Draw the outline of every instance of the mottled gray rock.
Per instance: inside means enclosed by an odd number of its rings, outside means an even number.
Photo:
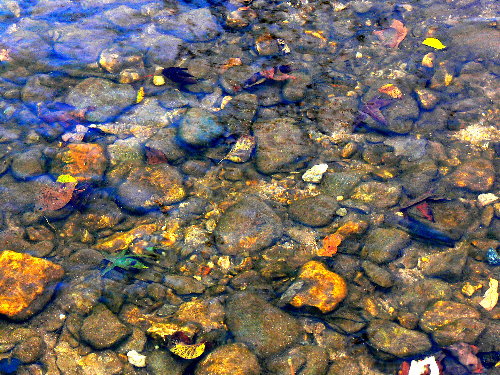
[[[369,232],[362,250],[361,254],[363,257],[376,263],[385,263],[395,259],[398,255],[401,249],[402,249],[410,242],[410,237],[406,232],[392,228],[378,228]]]
[[[136,211],[142,211],[159,207],[163,205],[169,205],[180,201],[184,199],[186,193],[182,181],[182,177],[175,167],[165,164],[157,164],[159,165],[139,166],[132,168],[125,181],[118,186],[117,193],[117,198],[119,202],[129,209]]]
[[[147,64],[156,64],[160,66],[168,67],[174,63],[177,57],[181,44],[182,46],[183,41],[175,36],[158,33],[150,33],[144,32],[140,37],[138,41],[147,50],[146,57]]]
[[[245,375],[257,375],[261,374],[261,369],[257,357],[243,343],[234,343],[220,346],[206,356],[197,366],[195,370],[195,375],[232,375],[236,374]]]
[[[362,268],[369,279],[374,283],[382,287],[387,288],[393,286],[394,280],[391,273],[385,269],[373,263],[365,260],[362,264]]]
[[[148,19],[141,13],[140,9],[134,8],[125,5],[121,5],[114,8],[103,13],[106,18],[115,25],[121,28],[128,29],[135,29],[146,23]]]
[[[302,332],[302,328],[296,319],[254,294],[244,292],[235,294],[231,296],[226,305],[226,321],[229,329],[237,341],[247,344],[258,356],[267,357],[271,356],[280,352],[288,346],[298,341]]]
[[[457,281],[462,274],[463,269],[467,260],[467,252],[465,248],[461,247],[457,247],[449,250],[437,252],[427,256],[428,261],[420,262],[419,267],[424,275],[432,277],[438,277],[450,281]]]
[[[98,305],[93,310],[92,314],[85,318],[81,327],[80,332],[82,339],[89,343],[94,349],[102,349],[109,348],[126,338],[131,332],[130,328],[123,324],[112,312],[102,305]]]
[[[156,132],[154,136],[149,139],[145,144],[145,146],[154,150],[160,151],[164,154],[166,159],[170,162],[176,161],[186,155],[185,151],[181,148],[176,139],[177,134],[177,130],[175,128],[167,127],[161,129]]]
[[[191,145],[198,146],[205,146],[216,139],[223,134],[224,130],[223,126],[219,122],[217,116],[205,110],[197,108],[189,109],[181,121],[178,134],[183,141]]]
[[[98,78],[87,78],[71,89],[66,98],[66,103],[70,104],[79,109],[86,109],[89,107],[94,107],[96,108],[86,113],[86,120],[93,122],[103,122],[111,120],[127,107],[135,102],[136,98],[136,93],[132,86],[123,84],[117,84],[109,80]]]
[[[358,110],[358,101],[351,97],[334,97],[329,99],[329,101],[323,104],[319,110],[318,117],[318,125],[322,131],[328,134],[335,134],[339,133],[350,134],[352,131],[353,123]]]
[[[402,292],[398,297],[398,301],[401,306],[406,308],[415,313],[420,314],[427,308],[429,304],[439,300],[444,300],[452,297],[452,290],[449,284],[439,279],[424,279],[418,282],[405,285],[400,285]]]
[[[45,173],[45,159],[39,149],[28,149],[26,152],[18,153],[13,156],[11,166],[12,172],[14,176],[20,179],[27,179],[39,176]]]
[[[43,339],[37,335],[28,337],[23,340],[16,346],[12,352],[13,356],[18,359],[23,363],[32,363],[38,361],[42,356],[46,348],[46,345]]]
[[[167,12],[161,13],[154,17],[154,20],[160,30],[170,33],[187,41],[196,41],[198,42],[211,40],[217,36],[220,30],[220,28],[215,17],[211,13],[209,8],[201,8],[191,10],[181,13],[177,16],[173,16]]]
[[[48,57],[51,52],[51,46],[44,40],[43,40],[39,34],[35,32],[21,29],[21,30],[13,32],[9,34],[3,34],[0,43],[0,49],[7,49],[9,52],[9,57],[13,60],[21,63],[32,64],[40,61]]]
[[[351,199],[360,202],[366,203],[378,208],[385,208],[393,206],[398,203],[402,189],[399,184],[389,183],[384,183],[376,181],[370,181],[359,184],[354,190]]]
[[[395,356],[401,358],[422,354],[430,350],[432,345],[427,335],[421,332],[404,328],[393,322],[382,320],[375,320],[370,323],[367,331],[370,344],[377,349]]]
[[[257,121],[253,125],[254,133],[257,139],[256,162],[257,167],[262,173],[269,174],[280,172],[285,172],[294,170],[302,166],[304,159],[312,153],[312,148],[302,129],[295,124],[295,120],[288,118],[277,118],[279,119]]]
[[[317,195],[319,196],[308,197],[296,200],[291,203],[289,207],[289,213],[294,220],[309,226],[317,227],[326,226],[332,221],[339,206],[335,198],[324,195]]]
[[[440,300],[436,302],[426,310],[422,316],[419,324],[422,330],[426,332],[432,333],[433,339],[442,346],[444,346],[463,341],[470,343],[474,342],[484,329],[486,325],[479,320],[481,316],[480,312],[473,307],[468,305],[451,301]]]
[[[206,289],[205,285],[201,282],[193,278],[188,276],[176,275],[166,275],[163,280],[163,283],[170,288],[172,288],[177,293],[182,295],[185,294],[201,294]]]
[[[256,95],[248,93],[241,93],[234,96],[233,98],[220,113],[221,115],[221,121],[226,124],[231,133],[238,134],[248,134],[251,126],[251,123],[257,111],[258,105],[258,100]]]
[[[356,185],[361,181],[363,174],[358,172],[333,172],[331,173],[327,172],[323,177],[320,186],[321,191],[325,194],[329,195],[333,197],[344,196],[344,197],[351,192]]]
[[[100,52],[105,48],[116,38],[117,32],[110,29],[108,24],[105,20],[98,17],[95,19],[85,19],[78,23],[62,24],[53,31],[57,37],[54,41],[54,50],[66,60],[60,62],[71,67],[86,64],[97,63]]]
[[[167,374],[172,375],[183,375],[185,369],[189,363],[188,361],[181,362],[174,359],[172,355],[162,349],[157,350],[153,350],[147,357],[147,369],[149,374],[156,375],[163,375]]]
[[[219,250],[224,254],[234,255],[244,252],[255,252],[269,246],[281,237],[283,230],[281,220],[268,205],[255,197],[250,196],[241,200],[226,210],[220,219],[214,232],[216,244]]]
[[[36,75],[30,77],[23,88],[21,92],[21,97],[24,103],[28,105],[35,105],[40,102],[48,102],[53,100],[57,94],[58,88],[54,87],[55,83],[49,75]]]
[[[327,348],[314,345],[301,345],[295,347],[276,357],[269,359],[266,363],[266,368],[274,374],[288,374],[292,365],[294,369],[301,368],[301,372],[305,375],[324,375],[328,367],[329,358],[328,357]]]
[[[282,92],[283,97],[286,101],[295,102],[299,101],[303,99],[306,93],[307,88],[311,83],[312,79],[311,76],[303,72],[293,72],[292,74],[296,79],[289,79],[283,87]]]

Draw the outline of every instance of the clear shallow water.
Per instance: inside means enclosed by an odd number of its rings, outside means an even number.
[[[65,276],[51,282],[59,286],[43,310],[23,323],[2,320],[4,357],[22,358],[25,373],[100,373],[94,358],[108,358],[108,373],[166,373],[208,373],[207,355],[212,352],[240,358],[245,373],[283,373],[312,371],[314,357],[320,364],[313,374],[335,374],[341,357],[360,373],[394,373],[403,359],[420,357],[459,341],[478,345],[481,352],[495,352],[498,311],[479,306],[490,279],[498,279],[498,269],[486,262],[488,249],[499,247],[498,170],[498,32],[494,2],[423,2],[392,4],[381,2],[223,2],[219,3],[62,1],[28,2],[1,2],[0,207],[2,212],[0,248],[44,258],[64,268]],[[185,361],[170,352],[177,344],[198,345],[208,343],[203,356]],[[428,328],[433,313],[453,316],[456,324],[436,333]],[[149,358],[147,367],[134,366],[122,356],[134,349]],[[242,321],[251,321],[250,327],[261,327],[259,317],[244,302],[251,301],[263,311],[260,318],[273,323],[250,333]],[[159,322],[177,325],[159,338],[146,330]],[[319,281],[306,275],[313,265],[330,284],[309,288]],[[302,175],[316,165],[328,165],[325,174]],[[466,307],[472,329],[459,335]],[[386,344],[373,333],[379,330],[399,339]],[[427,38],[437,38],[446,48],[438,49],[421,43]],[[26,355],[30,340],[38,341],[39,355]],[[444,312],[433,304],[439,299],[456,304]],[[184,67],[170,72],[160,86],[161,68]],[[232,341],[245,343],[250,350],[228,347]],[[469,295],[461,289],[467,284],[481,289]],[[406,340],[418,349],[402,353]]]

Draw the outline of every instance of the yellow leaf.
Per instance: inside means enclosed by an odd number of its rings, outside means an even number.
[[[440,50],[446,48],[446,47],[439,39],[435,38],[427,38],[421,43],[423,44],[430,47]]]
[[[165,84],[165,78],[161,75],[154,75],[153,78],[153,85],[157,86],[161,86]]]
[[[186,359],[193,359],[198,357],[202,355],[205,350],[206,345],[203,343],[189,345],[189,344],[180,343],[170,348],[170,351],[180,357]]]
[[[140,103],[144,98],[145,94],[144,89],[144,87],[140,87],[140,88],[137,93],[136,102],[136,103]]]
[[[63,174],[58,177],[56,181],[60,183],[77,183],[78,181],[76,178],[68,174]]]
[[[403,95],[401,91],[398,87],[393,84],[388,84],[381,86],[378,90],[379,92],[384,93],[388,95],[393,98],[400,99],[404,96]]]
[[[499,294],[498,293],[498,280],[491,278],[489,280],[489,287],[485,292],[483,300],[479,303],[485,310],[490,311],[495,307],[498,301]]]

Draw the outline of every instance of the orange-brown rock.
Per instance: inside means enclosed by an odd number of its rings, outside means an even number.
[[[489,160],[483,159],[473,159],[465,162],[454,171],[451,176],[451,183],[455,186],[468,189],[475,192],[484,192],[488,191],[493,187],[495,180],[495,172],[493,164]]]
[[[60,153],[57,158],[62,163],[61,170],[56,170],[62,174],[68,174],[73,176],[79,181],[99,180],[102,176],[106,167],[107,161],[104,149],[101,145],[88,143],[76,143],[67,145],[67,149]]]
[[[21,320],[28,318],[43,308],[50,298],[53,292],[53,285],[64,276],[64,271],[62,267],[47,260],[29,255],[8,250],[0,252],[0,313],[12,319]]]
[[[329,271],[323,263],[316,261],[311,261],[303,265],[298,276],[297,281],[304,281],[305,289],[302,289],[291,299],[290,304],[295,307],[310,306],[318,308],[321,312],[326,313],[334,310],[337,306],[347,295],[347,285],[344,279],[339,275],[333,272]]]

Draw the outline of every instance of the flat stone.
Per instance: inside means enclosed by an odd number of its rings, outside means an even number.
[[[220,125],[216,116],[205,110],[198,108],[191,108],[185,115],[179,126],[179,137],[185,142],[191,145],[198,146],[205,146],[216,139],[223,134],[224,130],[223,126]]]
[[[261,374],[261,368],[255,354],[249,350],[247,346],[241,343],[234,343],[220,346],[206,356],[197,366],[195,370],[195,375],[232,375],[236,374],[241,375],[257,375]]]
[[[223,254],[232,255],[239,254],[243,252],[253,253],[269,246],[282,236],[283,229],[281,220],[269,206],[256,197],[249,197],[239,201],[234,205],[227,209],[221,217],[214,232],[215,239],[217,247]]]
[[[486,192],[492,189],[495,179],[495,172],[493,164],[489,160],[483,159],[475,159],[464,162],[450,175],[450,181],[454,186],[468,189],[475,192]]]
[[[335,216],[335,213],[339,206],[336,199],[325,195],[317,195],[319,196],[308,197],[293,201],[289,207],[289,213],[294,220],[309,226],[317,227],[326,226],[332,221]]]
[[[118,186],[117,193],[117,198],[120,203],[130,210],[139,211],[143,211],[160,207],[164,205],[169,205],[183,200],[186,194],[183,184],[182,177],[176,168],[167,164],[157,164],[159,165],[140,166],[132,168],[125,181]]]
[[[73,176],[79,181],[100,181],[102,178],[107,165],[107,159],[104,148],[100,145],[95,143],[74,143],[69,145],[58,153],[54,159],[52,169],[52,173],[57,175],[66,174]]]
[[[369,341],[372,346],[377,349],[395,356],[401,358],[422,354],[431,349],[432,345],[426,334],[415,330],[410,330],[390,321],[380,320],[377,319],[371,322],[367,330]]]
[[[426,332],[432,332],[453,322],[459,319],[479,319],[481,315],[479,311],[468,305],[451,301],[440,300],[436,302],[425,311],[420,320],[420,327]]]
[[[296,342],[300,339],[302,332],[301,326],[295,318],[279,309],[255,294],[246,292],[237,293],[230,297],[226,304],[226,322],[230,331],[234,336],[236,341],[244,343],[259,356],[264,357],[268,357],[278,353],[288,346]]]
[[[85,318],[80,329],[80,334],[83,340],[90,344],[94,349],[102,349],[109,348],[126,338],[131,332],[130,328],[123,324],[112,312],[102,305],[97,305],[93,310],[91,315]]]
[[[347,285],[344,279],[339,275],[333,272],[329,271],[323,263],[315,261],[310,261],[303,265],[297,277],[295,283],[304,283],[304,286],[299,289],[299,292],[294,295],[290,302],[292,306],[297,307],[310,306],[318,308],[323,313],[327,313],[335,309],[338,305],[347,295]]]
[[[136,100],[136,93],[132,86],[125,84],[118,84],[106,79],[98,78],[87,78],[70,90],[66,98],[66,103],[71,105],[79,109],[95,108],[90,111],[87,111],[85,115],[87,120],[91,122],[105,122],[111,120],[127,107],[133,104]]]
[[[257,138],[256,161],[257,168],[263,173],[268,174],[282,172],[293,171],[303,165],[303,159],[311,154],[312,148],[308,140],[300,127],[295,124],[295,120],[288,118],[279,118],[271,120],[264,120],[253,123],[254,134]]]
[[[455,281],[459,279],[465,266],[467,259],[467,251],[460,247],[431,254],[425,257],[425,262],[421,257],[418,267],[424,275],[432,277],[438,277],[450,281]]]
[[[369,232],[365,241],[365,243],[361,252],[361,256],[376,263],[385,263],[396,259],[401,249],[403,249],[410,241],[410,236],[405,232],[397,229],[389,228],[378,228]]]
[[[8,250],[5,250],[0,253],[0,268],[2,271],[0,274],[0,313],[14,320],[22,320],[30,317],[43,308],[52,295],[54,288],[54,284],[63,277],[64,271],[62,267],[47,260]]]
[[[351,199],[370,204],[378,208],[387,208],[397,204],[402,190],[401,185],[392,183],[385,183],[374,181],[370,181],[359,184],[354,190],[353,194],[351,195]]]

